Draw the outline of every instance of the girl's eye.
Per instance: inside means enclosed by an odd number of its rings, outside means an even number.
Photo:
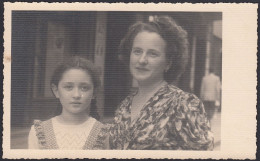
[[[84,86],[80,88],[82,89],[81,90],[83,91],[87,91],[91,88],[87,86]]]

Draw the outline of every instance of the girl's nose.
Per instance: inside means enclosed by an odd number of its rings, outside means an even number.
[[[81,93],[79,89],[77,88],[75,88],[73,92],[73,98],[78,99],[81,97]]]

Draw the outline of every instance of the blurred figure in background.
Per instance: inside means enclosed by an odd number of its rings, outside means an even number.
[[[205,109],[208,116],[208,119],[211,120],[214,115],[214,113],[216,109],[216,107],[220,107],[220,91],[221,85],[219,76],[217,76],[214,72],[212,68],[210,68],[209,73],[209,74],[204,76],[202,80],[200,95],[201,99],[203,100],[204,106]]]

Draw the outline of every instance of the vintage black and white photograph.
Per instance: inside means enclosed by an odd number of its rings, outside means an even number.
[[[221,152],[222,146],[222,122],[223,112],[227,106],[222,105],[223,93],[223,40],[223,11],[163,11],[143,10],[133,11],[112,10],[107,11],[89,10],[19,10],[13,9],[11,13],[11,30],[10,106],[10,131],[10,150],[17,150],[116,150],[195,151],[210,151]]]

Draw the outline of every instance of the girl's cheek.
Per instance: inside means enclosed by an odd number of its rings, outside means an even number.
[[[84,92],[84,94],[83,92],[81,96],[84,97],[92,97],[93,93],[94,92]]]

